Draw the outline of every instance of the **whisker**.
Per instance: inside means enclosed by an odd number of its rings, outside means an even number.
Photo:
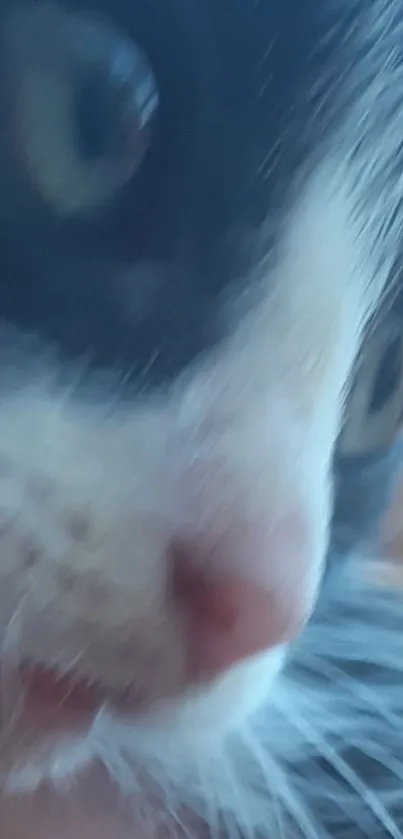
[[[341,667],[318,656],[310,655],[311,663],[305,659],[303,667],[311,669],[314,674],[324,675],[328,677],[332,684],[345,690],[356,702],[357,698],[371,709],[381,715],[394,731],[400,723],[398,717],[392,712],[385,708],[385,705],[377,697],[377,693],[362,681],[347,673]]]
[[[311,724],[301,717],[295,709],[288,708],[289,719],[305,738],[315,746],[317,750],[340,775],[368,807],[380,824],[393,839],[402,839],[400,831],[395,822],[381,803],[377,797],[361,780],[356,773],[326,740],[320,738]]]
[[[305,810],[296,793],[291,789],[283,771],[278,764],[271,760],[269,764],[272,777],[268,774],[268,756],[262,749],[258,740],[251,736],[247,739],[250,752],[255,759],[262,773],[264,779],[268,782],[270,790],[275,786],[277,797],[283,804],[286,811],[307,839],[323,839],[323,832],[315,825],[315,821]]]
[[[3,742],[12,734],[21,715],[26,697],[26,692],[19,676],[18,669],[20,662],[20,641],[22,633],[22,608],[27,596],[23,594],[6,628],[2,645],[0,673],[0,702],[1,738]],[[6,719],[6,728],[3,724]]]

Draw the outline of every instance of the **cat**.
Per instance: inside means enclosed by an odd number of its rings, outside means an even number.
[[[372,484],[367,469],[341,481],[351,459],[351,425],[340,438],[351,388],[379,313],[398,311],[403,189],[402,105],[403,12],[397,0],[154,0],[2,1],[0,25],[1,342],[0,473],[0,611],[1,705],[0,786],[4,794],[67,783],[93,761],[102,761],[127,795],[154,788],[164,803],[161,812],[191,810],[214,830],[272,837],[283,828],[310,836],[400,835],[403,817],[400,795],[402,702],[400,691],[402,611],[399,596],[372,584],[354,557],[364,535],[354,531],[360,500],[367,523],[375,524],[366,501],[370,489],[383,501],[394,468],[378,471]],[[359,400],[361,414],[377,428],[378,409]]]

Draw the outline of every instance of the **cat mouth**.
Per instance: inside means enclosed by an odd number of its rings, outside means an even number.
[[[21,685],[22,696],[24,704],[27,708],[36,708],[44,711],[64,710],[68,713],[75,713],[79,715],[94,715],[105,704],[106,700],[99,685],[87,682],[74,674],[59,674],[56,669],[41,665],[23,664],[19,669],[18,675]]]
[[[16,739],[24,744],[39,742],[48,738],[81,735],[89,731],[103,705],[103,698],[97,685],[88,685],[83,679],[76,678],[74,674],[61,675],[54,669],[41,665],[24,663],[16,668],[0,666],[1,687],[0,702],[0,738],[5,750],[8,743]]]
[[[20,687],[21,704],[26,712],[35,715],[65,718],[80,723],[86,720],[92,721],[100,711],[105,709],[119,716],[139,714],[147,709],[146,697],[132,686],[126,690],[114,691],[99,682],[87,680],[77,673],[59,673],[56,669],[46,665],[25,663],[18,668],[18,683]]]

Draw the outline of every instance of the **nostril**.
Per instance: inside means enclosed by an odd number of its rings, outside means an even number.
[[[196,551],[178,543],[172,550],[173,568],[173,584],[174,594],[178,602],[191,612],[193,621],[200,627],[207,626],[214,628],[217,633],[229,632],[237,618],[237,609],[226,587],[203,571],[203,567],[198,567]]]
[[[193,679],[210,678],[230,668],[236,663],[272,648],[281,646],[298,635],[307,616],[301,609],[300,598],[294,587],[264,585],[251,577],[246,565],[244,575],[235,568],[226,573],[219,570],[222,566],[221,557],[192,545],[176,544],[170,553],[173,567],[173,593],[184,620],[188,651],[189,670]]]

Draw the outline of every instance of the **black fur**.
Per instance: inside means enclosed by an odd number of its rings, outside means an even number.
[[[385,4],[379,0],[368,9],[358,0],[286,2],[226,0],[203,2],[196,0],[140,0],[133,2],[76,2],[77,8],[106,12],[125,31],[135,36],[149,57],[157,79],[161,105],[154,140],[143,167],[111,214],[88,222],[58,222],[44,206],[28,206],[24,189],[17,195],[6,155],[0,170],[0,183],[14,213],[3,208],[0,228],[2,256],[0,299],[2,317],[21,329],[37,334],[66,360],[84,360],[94,368],[125,370],[126,382],[141,390],[166,384],[225,333],[225,323],[217,314],[222,296],[250,282],[251,269],[261,257],[275,259],[279,226],[300,184],[327,150],[328,142],[382,66],[390,50],[401,49],[392,28],[376,31],[376,49],[366,43],[368,18],[383,11]],[[3,122],[3,144],[11,143],[7,121]],[[2,99],[6,101],[7,77],[3,70]],[[389,3],[391,19],[395,4]],[[10,0],[3,0],[4,12]]]
[[[5,198],[0,216],[0,309],[3,325],[0,339],[6,355],[15,338],[9,323],[53,349],[64,361],[84,361],[89,370],[120,371],[130,392],[158,389],[172,382],[192,362],[224,337],[227,326],[217,312],[228,291],[242,290],[261,258],[275,260],[279,228],[300,184],[325,155],[331,140],[373,84],[380,84],[379,114],[367,113],[348,153],[359,158],[364,146],[377,148],[381,160],[359,195],[389,190],[391,176],[400,176],[403,163],[402,143],[383,158],[381,147],[402,96],[403,87],[387,88],[402,79],[403,41],[403,11],[399,3],[382,0],[208,0],[77,0],[76,7],[104,11],[139,41],[152,63],[159,88],[161,106],[154,139],[143,167],[112,212],[89,220],[63,222],[41,203],[28,205],[24,188],[14,188],[14,174],[0,159],[0,187]],[[314,822],[321,824],[317,835],[336,837],[399,837],[403,829],[401,790],[403,747],[400,724],[403,720],[402,681],[403,621],[397,600],[360,590],[357,596],[340,577],[341,558],[349,558],[352,547],[366,539],[384,507],[400,455],[399,449],[336,462],[337,493],[331,568],[317,614],[296,652],[287,677],[299,688],[302,707],[293,718],[278,712],[289,738],[288,752],[282,748],[281,758]],[[312,760],[304,737],[300,752],[291,728],[304,712],[304,695],[318,703],[318,717],[310,723]],[[401,229],[401,191],[381,227],[386,243]],[[11,141],[7,120],[3,121],[1,145],[7,149]],[[7,79],[0,76],[0,104],[5,110]],[[376,251],[380,265],[385,259],[383,246]],[[304,824],[295,817],[296,832],[304,832]],[[373,648],[366,668],[366,644]],[[1,9],[6,12],[9,0],[2,0]]]

